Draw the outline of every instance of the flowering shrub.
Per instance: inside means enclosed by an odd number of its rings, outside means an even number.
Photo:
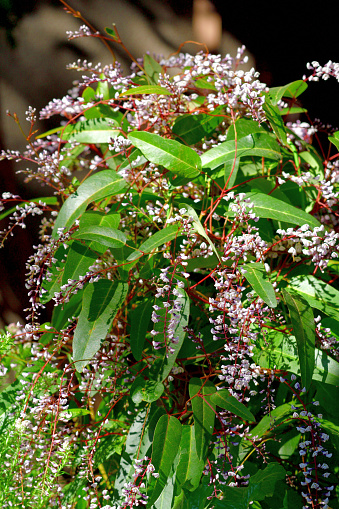
[[[69,67],[82,73],[79,81],[65,98],[52,100],[40,113],[40,118],[61,115],[60,127],[35,137],[35,109],[28,109],[27,152],[4,151],[1,157],[27,162],[26,180],[39,180],[48,197],[27,202],[7,192],[2,194],[1,219],[9,218],[2,240],[14,234],[29,215],[41,215],[40,242],[27,262],[27,286],[30,302],[25,325],[11,324],[1,335],[0,452],[3,468],[0,484],[1,507],[120,509],[139,506],[168,509],[244,509],[337,508],[334,480],[338,472],[339,421],[336,402],[339,373],[338,149],[339,133],[317,122],[291,121],[290,114],[305,114],[297,100],[309,81],[338,75],[338,64],[309,64],[311,75],[287,85],[269,89],[254,71],[241,70],[246,58],[242,47],[235,58],[201,52],[194,56],[180,52],[168,58],[149,56],[133,61],[130,76],[124,76],[118,62],[104,66],[79,61]],[[105,37],[83,25],[75,36],[99,37],[124,46],[115,27]],[[49,322],[41,323],[41,310],[52,300],[54,306]],[[330,134],[322,142],[318,133]]]

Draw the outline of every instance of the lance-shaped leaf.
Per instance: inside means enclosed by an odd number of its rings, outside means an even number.
[[[238,157],[249,156],[255,156],[266,157],[270,159],[277,160],[281,159],[280,147],[274,138],[268,134],[254,133],[256,134],[250,134],[239,139],[235,143],[235,140],[230,140],[222,143],[216,147],[205,152],[201,157],[201,161],[204,169],[208,169],[213,170],[228,161]]]
[[[118,248],[123,247],[126,243],[126,238],[124,234],[120,230],[101,226],[86,226],[79,229],[74,235],[78,240],[94,241],[111,248]]]
[[[255,352],[254,358],[255,362],[263,368],[278,369],[283,370],[300,375],[300,364],[296,340],[294,336],[285,336],[280,344],[273,347],[268,347]],[[315,348],[315,364],[312,379],[333,385],[339,385],[339,363],[326,354],[326,352]]]
[[[150,79],[152,83],[157,83],[159,78],[159,75],[164,73],[164,71],[161,65],[152,57],[148,54],[145,54],[143,58],[143,65],[145,72]]]
[[[284,479],[286,474],[285,469],[277,463],[271,463],[264,469],[259,471],[249,479],[249,487],[237,488],[227,486],[223,488],[224,497],[221,503],[217,502],[216,509],[226,508],[224,509],[248,509],[250,506],[250,502],[264,500],[264,498],[273,496],[277,481]]]
[[[273,105],[276,105],[280,101],[282,97],[296,98],[307,89],[308,85],[304,80],[298,80],[288,84],[284,86],[277,87],[273,87],[269,89],[269,95]]]
[[[247,408],[244,404],[238,401],[235,397],[231,395],[227,389],[221,389],[212,395],[211,399],[214,404],[224,409],[245,420],[249,422],[254,422],[255,418],[251,412]]]
[[[124,192],[127,187],[126,181],[111,170],[104,170],[91,176],[82,183],[78,188],[75,193],[68,197],[61,208],[55,223],[52,235],[54,239],[57,237],[59,228],[68,229],[73,223],[86,209],[91,202],[98,200]]]
[[[82,276],[86,274],[90,266],[94,264],[97,258],[97,254],[88,246],[74,240],[70,246],[66,261],[62,278],[62,285],[66,284],[70,280],[78,280],[80,276]]]
[[[193,145],[198,142],[203,138],[212,134],[218,125],[223,122],[225,118],[223,114],[223,107],[220,107],[209,114],[201,113],[202,114],[193,115],[189,114],[177,117],[177,118],[173,126],[172,132],[177,135],[189,145]]]
[[[155,337],[156,341],[165,345],[164,347],[157,350],[161,355],[158,363],[151,368],[152,378],[161,382],[168,376],[175,362],[186,335],[186,328],[189,322],[190,306],[190,300],[188,294],[181,288],[177,288],[177,297],[174,303],[176,310],[174,314],[169,313],[167,308],[162,307],[162,302],[156,301],[160,309],[156,311],[160,321],[154,324],[154,330],[159,333]]]
[[[267,119],[280,142],[284,145],[288,144],[287,143],[287,134],[285,126],[278,107],[273,104],[270,99],[269,95],[266,94],[265,101],[263,108]]]
[[[152,463],[156,473],[160,474],[156,481],[154,487],[147,504],[147,508],[151,508],[161,494],[166,484],[171,472],[171,468],[178,451],[181,439],[182,427],[180,421],[173,416],[163,415],[160,418],[156,426],[154,434],[152,450]]]
[[[133,356],[137,361],[141,360],[146,334],[148,330],[149,324],[151,319],[153,302],[149,299],[141,303],[131,311],[130,316],[131,329],[130,334],[130,344]]]
[[[211,396],[216,392],[216,388],[210,381],[206,381],[196,378],[191,378],[189,385],[189,393],[192,403],[194,421],[196,449],[199,458],[203,460],[206,456],[209,441],[214,429],[215,413],[215,408],[216,406]]]
[[[311,275],[304,275],[302,276],[295,276],[290,279],[288,290],[290,294],[298,294],[308,302],[311,307],[321,310],[326,314],[339,321],[339,291],[334,288],[330,285],[322,281]]]
[[[130,391],[130,395],[133,402],[137,404],[143,401],[150,403],[158,400],[161,396],[164,390],[164,386],[161,382],[157,382],[149,380],[145,380],[143,375],[137,376],[132,385]]]
[[[129,430],[126,440],[125,449],[121,457],[120,462],[119,471],[113,487],[116,491],[117,496],[121,495],[121,491],[125,483],[130,480],[132,473],[132,468],[134,474],[133,460],[137,455],[143,435],[149,415],[149,407],[144,407],[139,410]]]
[[[120,98],[121,97],[128,95],[148,94],[165,95],[171,95],[171,92],[167,89],[158,85],[141,85],[125,91],[120,94]]]
[[[118,124],[112,119],[96,118],[92,118],[87,120],[77,122],[75,125],[67,125],[61,134],[61,138],[70,142],[88,143],[93,144],[110,143],[111,139],[121,135],[121,131],[116,129],[112,125],[113,123]]]
[[[81,372],[84,366],[86,366],[100,348],[101,343],[105,338],[111,328],[114,319],[125,300],[128,289],[128,284],[120,281],[100,280],[87,286],[84,292],[82,306],[82,310],[79,317],[73,340],[73,358],[77,371]]]
[[[308,223],[312,228],[321,225],[314,217],[300,209],[297,208],[283,201],[266,194],[254,192],[245,194],[254,205],[253,210],[257,217],[275,219],[275,220],[295,224],[300,226]]]
[[[311,384],[315,363],[315,324],[312,309],[308,303],[299,296],[291,295],[285,290],[283,290],[283,294],[288,307],[291,319],[293,331],[296,338],[300,367],[301,378],[303,386],[308,390]]]
[[[128,135],[128,137],[135,147],[139,149],[150,162],[160,165],[177,175],[192,179],[199,175],[201,170],[201,161],[199,156],[193,149],[173,140],[166,139],[156,134],[145,132],[134,132]]]
[[[150,253],[155,249],[160,246],[167,243],[176,238],[179,232],[179,226],[174,224],[167,227],[159,231],[154,234],[141,244],[137,250],[127,257],[127,261],[129,262],[133,261],[142,256]]]
[[[274,289],[272,285],[264,276],[266,276],[266,271],[263,263],[256,262],[242,265],[243,270],[244,268],[243,274],[246,279],[252,287],[253,289],[266,304],[274,309],[277,305],[277,301]]]
[[[180,456],[176,471],[176,479],[180,486],[190,491],[194,491],[198,487],[205,464],[204,460],[199,458],[197,453],[194,426],[183,425],[182,428],[182,433],[180,445]]]
[[[198,216],[194,209],[186,203],[182,203],[181,205],[180,203],[180,209],[186,208],[186,212],[182,214],[185,216],[192,217],[193,219],[193,227],[197,233],[203,237],[209,244],[216,255],[219,261],[221,262],[220,256],[211,240],[208,236],[200,221]]]

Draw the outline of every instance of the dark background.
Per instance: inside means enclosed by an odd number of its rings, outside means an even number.
[[[301,78],[309,72],[306,68],[306,63],[316,60],[323,66],[329,59],[335,62],[339,60],[338,27],[337,11],[334,2],[325,1],[314,3],[297,1],[293,3],[228,1],[210,0],[221,17],[223,30],[233,35],[243,44],[254,57],[256,69],[260,72],[260,80],[271,86],[280,86]],[[36,222],[29,223],[28,230],[16,229],[16,233],[5,249],[0,250],[0,326],[24,315],[22,308],[28,305],[24,284],[25,272],[25,262],[32,251],[32,245],[37,243]],[[8,57],[11,61],[11,70],[15,70],[17,53],[20,49],[18,39],[22,21],[35,14],[42,6],[49,4],[63,12],[63,7],[58,0],[0,0],[0,31],[6,34],[6,38],[1,39],[3,46],[0,50],[6,50]],[[323,123],[329,123],[339,128],[338,109],[338,82],[332,77],[326,82],[310,82],[308,90],[301,96],[303,106],[307,107],[311,119],[319,118]],[[154,1],[149,0],[125,0],[126,8],[132,5],[140,14],[140,19],[146,19],[151,30],[157,31],[157,37],[172,46],[172,52],[178,49],[157,27],[156,22],[157,14]],[[32,190],[24,187],[18,182],[11,162],[3,161],[0,165],[0,192],[9,191],[20,194],[24,198],[32,197]],[[193,0],[159,0],[158,7],[165,6],[173,11],[177,18],[192,19]],[[46,97],[39,97],[41,104],[36,104],[32,91],[31,104],[40,108],[54,97],[60,97],[66,93],[63,85],[54,78],[46,88]],[[96,0],[69,0],[69,4],[76,8],[83,7],[85,11]],[[107,26],[111,23],[114,16],[115,0],[111,0],[112,12],[107,13]],[[1,141],[2,119],[0,125],[0,148],[17,148],[5,146],[7,140]],[[19,84],[28,90],[30,85],[28,76],[27,81]],[[138,24],[129,26],[132,32],[138,31]],[[0,97],[2,110],[6,102],[6,97]],[[7,78],[4,71],[0,68],[0,78]],[[67,50],[67,41],[59,50]],[[67,27],[67,14],[65,14],[65,31]],[[151,52],[156,52],[157,48],[150,48]],[[51,60],[47,65],[54,66]],[[171,27],[175,33],[176,26]],[[22,82],[22,76],[17,79]],[[86,56],[79,54],[79,58]],[[32,69],[32,73],[39,71]]]

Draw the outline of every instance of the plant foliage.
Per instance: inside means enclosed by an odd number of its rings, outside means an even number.
[[[80,62],[70,65],[83,76],[71,94],[44,107],[39,117],[61,116],[60,127],[34,137],[35,109],[26,112],[30,127],[25,154],[4,150],[2,157],[27,162],[26,180],[38,179],[49,197],[30,201],[3,192],[1,218],[8,221],[3,241],[30,215],[41,215],[40,242],[27,263],[27,287],[31,303],[25,324],[10,324],[1,335],[0,454],[4,472],[0,480],[2,507],[79,509],[144,507],[160,509],[248,509],[337,508],[335,477],[338,473],[339,417],[336,404],[339,380],[338,131],[290,119],[289,113],[304,112],[298,97],[316,77],[338,76],[338,64],[310,64],[310,77],[271,89],[259,81],[258,72],[241,70],[246,58],[241,48],[235,58],[201,52],[194,56],[182,52],[168,58],[146,56],[132,63],[130,76],[124,76],[118,61],[104,67]],[[77,35],[100,37],[107,46],[109,39],[125,48],[114,25],[104,37],[83,25]],[[48,303],[54,303],[48,323],[41,319]]]

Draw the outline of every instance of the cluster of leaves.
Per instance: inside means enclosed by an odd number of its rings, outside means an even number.
[[[2,381],[0,391],[0,455],[7,474],[0,479],[2,507],[125,508],[139,505],[165,509],[264,509],[319,508],[336,507],[334,479],[338,473],[339,419],[335,403],[339,381],[338,194],[338,131],[320,141],[321,128],[290,121],[290,114],[306,113],[297,100],[307,86],[307,79],[269,90],[253,71],[242,71],[242,51],[235,59],[200,53],[194,57],[181,53],[166,60],[148,55],[132,64],[132,74],[124,78],[118,63],[103,68],[85,63],[72,65],[86,75],[68,96],[45,107],[40,116],[62,115],[61,126],[34,139],[35,110],[27,111],[30,129],[26,154],[7,151],[2,156],[28,162],[27,181],[34,178],[53,189],[54,195],[25,203],[19,197],[4,193],[2,218],[11,217],[4,239],[31,214],[45,214],[41,224],[41,243],[27,263],[27,284],[31,305],[26,325],[13,324],[2,334]],[[52,301],[54,305],[49,322],[40,323],[41,310]],[[122,44],[115,28],[106,30],[115,42]]]

